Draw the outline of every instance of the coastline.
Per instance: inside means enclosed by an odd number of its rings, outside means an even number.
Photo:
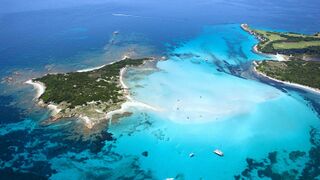
[[[29,80],[28,80],[24,83],[27,84],[32,85],[33,87],[36,91],[36,97],[34,97],[38,99],[43,93],[44,93],[46,88],[44,84],[40,82],[35,82],[31,79]]]
[[[124,75],[127,69],[126,67],[125,67],[120,70],[119,82],[124,90],[124,96],[125,96],[127,100],[123,103],[121,104],[121,108],[108,112],[105,117],[107,118],[105,119],[110,119],[111,121],[112,116],[116,114],[123,114],[127,112],[127,108],[128,109],[131,107],[140,107],[153,110],[154,111],[159,111],[159,109],[144,103],[133,99],[130,95],[129,89],[127,85],[123,82]]]
[[[78,70],[75,72],[88,72],[93,71],[104,67],[108,64],[104,65],[103,65],[95,67],[89,68]]]
[[[59,113],[61,110],[58,106],[51,103],[47,104],[44,103],[39,99],[41,95],[45,92],[46,87],[43,83],[35,81],[34,82],[31,78],[30,80],[28,80],[24,83],[27,84],[32,85],[35,90],[36,90],[36,94],[35,99],[37,99],[37,101],[38,105],[42,106],[46,106],[51,112],[52,117],[53,116]]]
[[[256,65],[257,67],[258,65],[256,61],[253,61],[253,69],[255,73],[268,79],[274,81],[285,84],[291,86],[302,89],[316,93],[320,94],[320,89],[315,88],[304,85],[299,84],[286,81],[279,80],[269,76],[261,72],[256,69]]]
[[[281,61],[287,61],[289,60],[289,56],[281,54],[272,54],[264,53],[258,50],[258,44],[257,44],[253,46],[252,51],[257,54],[260,54],[266,56],[271,56],[275,58],[276,60]],[[248,25],[246,24],[242,24],[240,25],[243,30],[249,33],[249,34],[254,36],[259,42],[259,44],[262,40],[262,38],[258,36],[251,30],[250,30]]]
[[[285,84],[291,86],[309,91],[320,94],[320,89],[315,88],[300,84],[290,82],[286,81],[279,80],[271,77],[257,70],[256,67],[259,64],[255,61],[253,61],[253,71],[257,74],[266,78],[270,80]],[[253,46],[253,52],[259,54],[266,55],[270,55],[276,58],[276,60],[281,61],[289,61],[289,56],[284,55],[280,54],[267,54],[262,52],[258,50],[258,44],[257,44]],[[251,30],[250,30],[248,25],[246,24],[241,24],[241,28],[245,31],[254,36],[261,42],[263,40],[259,37],[257,37],[257,35]]]
[[[82,70],[78,70],[75,72],[88,72],[96,70],[104,67],[108,65],[114,64],[114,63],[118,62],[118,61],[115,61],[111,62],[107,64],[103,64],[103,65],[90,68],[80,69]],[[119,61],[125,60],[126,59],[131,57],[124,55],[122,59],[120,60]]]

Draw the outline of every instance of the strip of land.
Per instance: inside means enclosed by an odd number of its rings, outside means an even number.
[[[284,56],[283,61],[266,60],[264,61],[254,61],[254,71],[261,75],[269,78],[269,79],[281,82],[297,87],[306,89],[317,92],[320,92],[320,61],[316,61],[320,59],[320,37],[319,33],[312,35],[307,35],[295,33],[281,32],[276,32],[252,29],[246,24],[241,24],[242,29],[255,36],[259,40],[259,44],[253,47],[255,52],[260,53],[270,54]]]
[[[257,44],[256,49],[258,51],[267,54],[280,54],[288,56],[292,59],[306,59],[320,56],[320,37],[319,33],[312,35],[308,35],[289,32],[276,32],[261,30],[254,29],[250,28],[247,24],[241,24],[242,29],[255,36],[259,40],[259,44]]]
[[[126,67],[142,65],[145,61],[152,60],[152,58],[134,59],[126,58],[126,59],[86,71],[73,72],[62,74],[48,74],[42,77],[27,81],[27,83],[33,85],[37,90],[37,94],[36,98],[38,99],[40,105],[48,107],[53,110],[51,121],[54,121],[61,118],[66,118],[75,117],[83,119],[87,127],[90,128],[102,119],[106,119],[110,118],[115,114],[124,113],[122,105],[127,101],[129,97],[127,88],[122,81],[122,76],[125,71]]]
[[[261,61],[259,62],[255,61],[254,70],[261,75],[268,78],[279,82],[286,83],[292,86],[300,88],[307,89],[314,92],[320,93],[320,62],[301,61],[297,60],[278,62],[280,61],[274,61],[268,60],[270,61]]]

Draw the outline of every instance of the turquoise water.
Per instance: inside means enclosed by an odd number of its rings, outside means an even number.
[[[310,126],[319,127],[319,119],[316,114],[303,99],[295,97],[281,91],[274,87],[251,80],[236,77],[224,72],[217,71],[217,61],[224,61],[229,64],[234,65],[244,62],[266,58],[253,54],[250,50],[256,41],[241,31],[238,25],[223,25],[216,27],[206,28],[204,33],[185,43],[173,50],[174,56],[170,56],[167,61],[162,61],[157,64],[158,71],[141,79],[141,70],[136,72],[137,78],[132,71],[128,82],[136,99],[157,108],[160,111],[148,112],[141,110],[133,111],[138,115],[126,118],[117,125],[111,128],[111,132],[116,135],[120,132],[115,151],[120,154],[139,157],[143,151],[148,151],[150,155],[146,158],[139,158],[142,168],[146,171],[150,170],[157,179],[163,179],[169,177],[177,177],[182,174],[185,179],[229,179],[240,173],[246,166],[246,158],[262,159],[267,156],[269,152],[278,151],[292,151],[297,150],[306,151],[311,148],[310,137]],[[225,153],[225,157],[219,157],[213,154],[212,150],[219,148]],[[231,49],[242,50],[241,57],[232,54]],[[192,54],[192,56],[180,58],[175,54]],[[138,116],[142,112],[147,113],[147,120]],[[134,129],[128,128],[128,124],[138,124]],[[190,158],[189,153],[195,153],[195,157]],[[229,46],[227,45],[228,41],[234,42]],[[282,170],[277,167],[273,171]],[[129,135],[124,132],[130,131]]]
[[[153,73],[144,73],[146,69],[132,69],[128,72],[126,80],[135,99],[157,108],[158,111],[136,108],[130,109],[134,114],[110,126],[109,131],[116,140],[112,142],[106,141],[99,153],[93,153],[87,150],[76,153],[67,153],[50,160],[51,166],[59,172],[53,175],[51,179],[60,179],[67,176],[71,179],[78,179],[82,177],[96,177],[109,175],[108,178],[113,179],[126,177],[161,179],[169,178],[184,179],[231,179],[240,174],[248,167],[248,158],[259,160],[267,158],[269,153],[277,152],[277,163],[272,165],[272,172],[280,173],[293,169],[299,171],[298,175],[291,172],[292,177],[298,177],[304,168],[303,164],[312,158],[307,156],[296,162],[290,162],[288,153],[296,150],[307,152],[314,146],[310,141],[310,133],[311,127],[319,128],[319,118],[304,99],[294,93],[286,93],[274,87],[253,80],[236,77],[226,72],[216,70],[219,64],[226,68],[226,64],[237,65],[246,62],[265,58],[252,53],[250,48],[257,42],[240,29],[238,25],[220,25],[216,27],[208,27],[198,36],[181,44],[173,50],[167,60],[158,62]],[[220,157],[211,152],[216,149],[220,149],[225,153],[225,157]],[[242,49],[242,56],[233,55],[231,49]],[[252,173],[249,177],[253,178],[259,175]],[[226,39],[226,32],[233,34]],[[195,153],[194,157],[189,157],[189,153]],[[228,45],[227,41],[233,41],[232,45]],[[147,157],[141,154],[147,152]]]
[[[18,80],[15,84],[0,84],[0,179],[163,179],[167,178],[184,179],[231,179],[235,178],[310,179],[319,178],[320,156],[319,95],[258,78],[250,70],[251,61],[274,58],[252,53],[252,46],[257,43],[256,39],[240,29],[240,23],[246,22],[255,27],[309,33],[315,33],[320,28],[318,2],[314,0],[306,1],[293,0],[290,4],[286,1],[249,1],[235,0],[227,1],[185,1],[140,1],[135,4],[124,1],[77,6],[59,8],[55,7],[26,10],[21,10],[22,6],[13,9],[1,7],[0,20],[0,77],[11,75]],[[134,114],[114,123],[104,122],[90,131],[84,127],[82,121],[75,119],[66,119],[49,125],[42,122],[49,117],[49,112],[35,104],[33,88],[22,84],[24,80],[51,72],[71,71],[101,65],[118,59],[129,52],[136,56],[165,55],[168,59],[145,67],[129,69],[124,78],[134,99],[154,107],[156,111],[139,107],[132,107],[128,110]],[[213,153],[214,149],[220,149],[226,154],[222,158]],[[125,14],[128,16],[114,16],[113,13]],[[119,31],[118,35],[114,36],[113,31]],[[194,157],[189,157],[189,153],[194,153]],[[14,75],[16,70],[21,75]]]

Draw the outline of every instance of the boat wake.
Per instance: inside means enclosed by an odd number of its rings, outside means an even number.
[[[151,18],[149,17],[140,16],[128,14],[118,13],[113,13],[112,16],[124,17],[128,17],[141,18]]]

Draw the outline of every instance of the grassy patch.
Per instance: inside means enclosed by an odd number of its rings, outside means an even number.
[[[274,32],[261,30],[257,30],[253,29],[254,30],[251,30],[254,34],[256,36],[260,39],[260,43],[258,45],[258,50],[264,53],[276,54],[278,53],[288,55],[306,55],[318,57],[320,56],[320,38],[319,34],[311,35],[307,35],[295,33],[279,32]]]
[[[314,46],[320,46],[320,41],[302,41],[298,42],[287,42],[273,43],[273,47],[276,49],[299,49],[308,48]]]

